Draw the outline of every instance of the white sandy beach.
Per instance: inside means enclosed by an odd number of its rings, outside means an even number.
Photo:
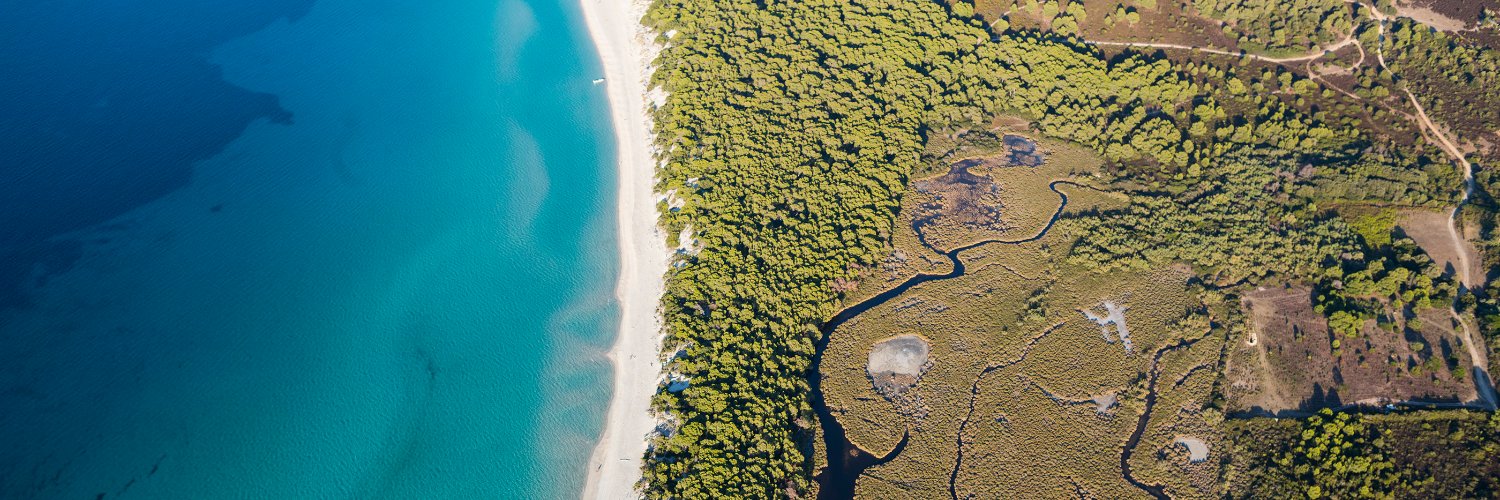
[[[646,81],[652,50],[644,28],[638,24],[645,11],[645,3],[638,0],[580,0],[589,31],[601,59],[618,149],[618,237],[621,268],[616,290],[622,313],[616,342],[610,354],[614,369],[613,393],[603,433],[589,463],[589,475],[582,497],[586,499],[640,498],[635,486],[641,477],[641,461],[649,434],[657,423],[649,410],[649,402],[660,379],[661,322],[657,311],[669,252],[657,226],[656,198],[653,192],[656,162],[653,158]]]

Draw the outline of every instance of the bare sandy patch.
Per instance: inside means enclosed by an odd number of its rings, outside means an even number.
[[[1111,301],[1104,301],[1102,307],[1106,313],[1102,315],[1098,314],[1091,310],[1087,309],[1081,311],[1086,318],[1101,326],[1101,332],[1106,342],[1114,343],[1117,336],[1127,353],[1133,353],[1133,346],[1124,313],[1128,308],[1119,305]],[[1114,335],[1111,335],[1111,327],[1113,327]]]
[[[904,334],[873,344],[868,356],[867,370],[878,392],[887,397],[891,397],[901,394],[915,385],[920,377],[930,365],[930,343],[918,335]]]
[[[1411,18],[1423,24],[1442,31],[1449,32],[1463,31],[1469,28],[1468,22],[1448,16],[1426,6],[1396,4],[1396,8],[1399,16]]]
[[[1466,240],[1462,244],[1468,248],[1457,248],[1449,232],[1449,213],[1445,211],[1412,210],[1401,213],[1397,226],[1449,274],[1456,277],[1468,276],[1476,278],[1484,276],[1478,259],[1465,259],[1463,255],[1478,255],[1472,244]],[[1466,274],[1461,268],[1464,262],[1468,262],[1469,268]]]
[[[1175,443],[1185,446],[1189,453],[1189,461],[1195,463],[1206,461],[1210,450],[1208,444],[1203,440],[1199,438],[1188,436],[1180,436],[1176,438]]]

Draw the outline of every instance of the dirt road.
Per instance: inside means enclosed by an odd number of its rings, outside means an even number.
[[[1250,53],[1166,43],[1130,42],[1086,41],[1089,45],[1102,46],[1140,47],[1164,49],[1185,50],[1247,58],[1279,64],[1293,63],[1314,60],[1330,52],[1357,43],[1352,34],[1343,40],[1320,48],[1309,54],[1279,58],[1259,55]]]

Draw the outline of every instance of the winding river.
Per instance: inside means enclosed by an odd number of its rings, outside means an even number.
[[[821,388],[821,363],[831,335],[838,327],[857,316],[900,296],[917,285],[960,277],[966,275],[966,267],[959,255],[966,251],[990,244],[1021,244],[1039,240],[1047,235],[1061,217],[1068,203],[1068,196],[1056,187],[1061,184],[1081,186],[1070,181],[1059,180],[1049,183],[1048,188],[1060,197],[1060,203],[1044,227],[1032,236],[1017,240],[994,239],[984,240],[944,252],[928,244],[919,227],[920,222],[913,222],[913,228],[924,245],[948,258],[953,266],[949,272],[941,274],[919,273],[896,286],[844,309],[823,325],[809,376],[812,393],[812,405],[818,417],[827,456],[827,466],[814,477],[820,486],[819,499],[852,499],[857,478],[868,468],[894,459],[906,446],[909,434],[886,456],[877,457],[854,445],[827,405],[825,396]]]
[[[1165,500],[1170,498],[1165,492],[1164,486],[1145,483],[1135,478],[1132,472],[1129,460],[1142,439],[1158,397],[1157,385],[1161,370],[1159,365],[1162,357],[1169,352],[1189,347],[1209,336],[1208,335],[1191,339],[1182,339],[1175,343],[1164,347],[1156,351],[1152,360],[1145,399],[1145,408],[1137,421],[1136,426],[1127,441],[1120,458],[1120,465],[1123,477],[1127,482],[1151,495],[1158,500]]]

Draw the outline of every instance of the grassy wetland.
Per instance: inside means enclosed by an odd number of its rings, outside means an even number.
[[[1153,414],[1177,415],[1207,406],[1211,376],[1177,382],[1199,365],[1177,368],[1176,355],[1155,356],[1159,352],[1190,352],[1217,361],[1219,348],[1199,341],[1209,334],[1208,324],[1187,283],[1190,275],[1171,267],[1099,274],[1065,259],[1078,231],[1066,217],[1120,207],[1122,200],[1094,188],[1103,161],[1078,146],[1050,140],[1021,145],[1016,147],[965,147],[963,153],[935,155],[935,161],[949,163],[949,172],[913,180],[915,194],[903,199],[903,212],[920,213],[931,222],[912,222],[912,247],[893,249],[892,254],[932,254],[987,241],[957,254],[967,270],[961,277],[924,282],[840,325],[832,334],[822,362],[824,394],[851,442],[877,456],[886,456],[904,442],[898,455],[865,471],[857,492],[862,497],[973,495],[987,497],[1021,489],[1062,495],[1081,490],[1108,497],[1141,493],[1124,479],[1120,456],[1141,420],[1152,383],[1140,375],[1153,369],[1170,381],[1169,405],[1153,408]],[[892,336],[910,334],[931,339],[931,364],[908,395],[897,402],[881,394],[867,370],[866,354],[872,345]],[[944,218],[966,218],[971,207],[934,194],[963,167],[971,177],[964,185],[999,194],[990,199],[1001,223],[987,228],[944,223]],[[1172,449],[1176,432],[1218,441],[1201,418],[1181,423],[1163,424],[1148,419],[1137,447]],[[1133,343],[1128,350],[1114,325],[1104,326],[1088,319],[1084,310],[1102,310],[1106,302],[1122,306]],[[1035,165],[1012,161],[1014,149],[1039,150],[1043,160]],[[1141,470],[1167,469],[1148,453],[1138,453],[1131,465]],[[1036,235],[1057,213],[1064,219],[1035,241],[1009,243]],[[1045,187],[1059,180],[1058,189],[1069,194],[1067,207],[1059,214],[1060,197]],[[992,134],[970,131],[958,137],[1022,137],[1016,132]],[[893,265],[883,282],[912,275]],[[1036,469],[1057,472],[1047,479],[1036,476]],[[1214,473],[1199,473],[1211,487]]]

